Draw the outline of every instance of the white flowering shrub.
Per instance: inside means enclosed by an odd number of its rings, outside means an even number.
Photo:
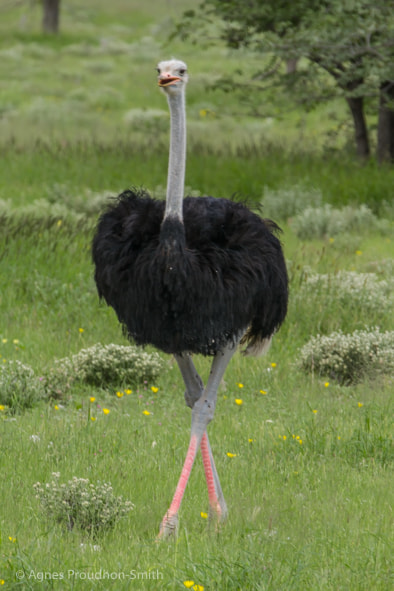
[[[296,185],[292,187],[275,190],[265,187],[262,202],[264,215],[271,217],[276,220],[285,220],[303,212],[306,208],[319,207],[322,202],[322,195],[320,190],[312,187],[308,187],[301,185]]]
[[[385,220],[379,220],[366,205],[361,205],[357,207],[347,206],[340,209],[333,208],[330,204],[325,204],[320,207],[308,207],[301,213],[294,217],[292,221],[292,226],[296,235],[300,238],[305,239],[309,239],[329,237],[345,232],[362,232],[366,230],[374,229],[383,232],[389,231],[389,223]]]
[[[56,398],[62,398],[68,392],[75,381],[79,381],[90,385],[102,387],[127,385],[149,381],[154,381],[165,370],[165,364],[157,352],[148,353],[135,346],[122,346],[114,344],[103,345],[99,343],[89,348],[83,349],[75,355],[55,361],[54,366],[48,370],[45,379],[46,390],[49,395]]]
[[[0,404],[5,407],[8,414],[14,414],[27,408],[33,407],[37,402],[45,397],[45,392],[43,384],[35,374],[33,369],[28,365],[24,364],[17,360],[5,362],[0,367]]]
[[[298,360],[299,367],[308,372],[315,372],[320,375],[326,375],[342,384],[347,385],[361,381],[364,377],[372,377],[378,374],[391,374],[394,370],[394,331],[380,332],[379,327],[372,330],[357,330],[349,334],[345,334],[339,331],[326,336],[319,335],[310,339],[301,349]]]
[[[78,379],[88,384],[100,386],[107,385],[114,385],[122,383],[132,384],[132,383],[155,380],[164,369],[164,363],[158,353],[148,353],[134,346],[122,346],[114,344],[102,345],[99,343],[89,348],[81,350],[77,355],[72,356],[71,360]]]
[[[89,479],[74,477],[66,483],[60,483],[60,473],[53,473],[51,482],[44,484],[38,482],[33,485],[36,496],[48,517],[53,519],[71,530],[75,527],[93,536],[114,526],[117,521],[128,514],[135,506],[129,501],[125,500],[120,496],[116,496],[110,483],[100,482],[96,484],[90,483]]]
[[[43,380],[45,391],[49,398],[58,399],[64,399],[70,391],[76,379],[75,371],[72,362],[70,358],[62,358],[64,359],[55,360],[53,366],[48,369],[45,373]]]

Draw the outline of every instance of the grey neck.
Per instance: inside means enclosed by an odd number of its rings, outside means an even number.
[[[164,218],[170,217],[177,218],[181,221],[183,220],[183,204],[185,175],[186,153],[186,127],[185,104],[185,92],[174,95],[168,94],[167,96],[171,117],[170,148],[166,200],[166,205]]]

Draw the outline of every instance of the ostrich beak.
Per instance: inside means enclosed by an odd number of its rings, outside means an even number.
[[[178,82],[182,79],[178,78],[180,77],[168,75],[167,76],[163,75],[161,75],[158,80],[158,84],[160,87],[164,87],[176,84]]]

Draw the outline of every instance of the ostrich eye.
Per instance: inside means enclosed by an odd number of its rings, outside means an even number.
[[[161,72],[160,68],[156,68],[156,71],[159,75]]]
[[[183,69],[179,69],[179,74],[183,76],[185,74],[186,70],[182,68]]]

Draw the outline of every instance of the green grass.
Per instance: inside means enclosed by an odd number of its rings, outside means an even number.
[[[306,271],[335,274],[340,270],[376,273],[379,280],[391,280],[394,254],[393,236],[368,228],[356,233],[305,241],[296,237],[290,220],[280,220],[291,282],[289,314],[268,355],[260,360],[235,355],[219,391],[216,415],[208,430],[229,511],[229,521],[217,532],[200,514],[207,511],[208,502],[201,460],[197,459],[180,513],[179,539],[157,545],[155,538],[174,491],[188,443],[190,414],[183,401],[184,387],[174,360],[162,354],[167,369],[155,383],[121,385],[134,391],[118,399],[115,390],[76,384],[65,399],[41,402],[32,409],[15,415],[0,409],[0,581],[6,589],[173,589],[185,589],[184,580],[211,590],[296,591],[387,591],[392,588],[393,379],[388,375],[346,387],[325,376],[303,374],[296,366],[298,351],[312,335],[379,325],[382,330],[394,330],[390,308],[370,308],[324,293],[308,298],[297,297]],[[173,54],[190,61],[191,79],[188,91],[189,140],[186,184],[191,190],[223,197],[239,193],[258,205],[266,189],[315,188],[334,206],[367,204],[393,227],[394,168],[358,165],[346,151],[336,151],[347,139],[338,135],[333,151],[328,143],[328,106],[309,117],[295,111],[285,115],[284,96],[275,105],[277,119],[251,120],[236,96],[206,91],[206,83],[239,67],[239,56],[213,47],[206,52],[179,42],[167,43],[172,18],[198,2],[83,2],[63,2],[62,34],[54,39],[40,36],[40,7],[29,11],[26,4],[10,5],[0,16],[0,364],[16,359],[30,365],[39,376],[60,359],[99,342],[126,344],[113,311],[98,302],[90,257],[90,245],[98,207],[96,194],[114,194],[131,185],[144,186],[161,196],[167,172],[168,115],[165,100],[155,86],[155,61]],[[33,483],[50,481],[52,472],[61,472],[61,482],[77,477],[112,482],[114,493],[132,501],[136,508],[112,530],[93,540],[79,530],[67,531],[43,514],[34,495]],[[203,379],[208,377],[210,360],[195,360]],[[253,72],[255,56],[243,55],[243,66]],[[331,105],[339,119],[344,115],[342,104]],[[153,122],[143,109],[159,110]]]

